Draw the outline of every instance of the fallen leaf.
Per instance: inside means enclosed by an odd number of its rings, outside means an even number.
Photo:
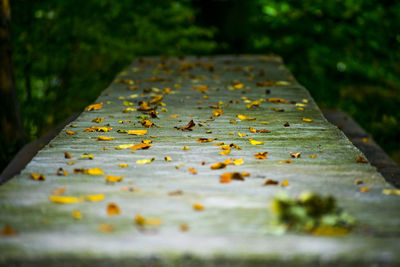
[[[121,188],[121,191],[126,192],[140,192],[140,188],[138,187],[129,187],[125,186]]]
[[[124,109],[121,111],[124,113],[130,113],[136,111],[136,109],[134,108],[128,107]]]
[[[382,194],[387,195],[400,195],[400,189],[383,189],[382,192]]]
[[[254,106],[258,107],[261,103],[261,101],[259,100],[255,100],[257,101],[253,101],[245,106],[247,107],[245,108],[249,109]]]
[[[249,117],[245,115],[237,115],[237,118],[241,120],[256,120],[256,118],[254,117]]]
[[[265,186],[274,185],[278,185],[279,183],[280,182],[275,180],[269,179],[267,179],[264,183],[263,185]]]
[[[85,199],[88,201],[92,202],[96,202],[101,201],[104,199],[104,194],[98,194],[96,195],[87,195]]]
[[[198,137],[197,142],[202,143],[210,142],[214,141],[214,139],[204,138],[199,138]]]
[[[153,145],[150,144],[141,143],[131,146],[131,150],[144,150],[149,148]]]
[[[248,135],[246,134],[238,133],[239,138],[240,137],[244,137]]]
[[[109,224],[100,224],[99,227],[100,231],[103,232],[107,233],[115,231],[115,227],[113,225]]]
[[[243,181],[245,180],[242,174],[238,172],[228,172],[230,173],[225,173],[221,175],[220,176],[220,182],[223,183],[228,183],[232,180],[238,180]]]
[[[147,130],[130,130],[129,129],[128,134],[133,135],[143,135],[147,134]]]
[[[82,199],[75,197],[67,196],[63,196],[51,195],[53,196],[49,196],[50,201],[60,204],[70,204],[77,203],[82,201]]]
[[[363,193],[368,191],[371,190],[372,187],[368,186],[366,187],[362,187],[360,188],[360,192],[362,192]]]
[[[310,158],[317,158],[317,155],[310,155]]]
[[[64,170],[63,168],[59,168],[56,173],[57,176],[67,176],[69,175],[68,171]]]
[[[164,157],[165,161],[170,162],[172,160],[171,157],[167,156]]]
[[[77,173],[81,173],[91,175],[102,175],[104,174],[102,170],[99,168],[86,169],[78,168],[79,169],[74,169],[74,172]]]
[[[126,163],[121,163],[117,165],[122,168],[128,167],[128,164]]]
[[[6,237],[16,236],[16,232],[15,231],[12,227],[8,225],[3,225],[5,226],[1,229],[0,234],[0,236],[8,236]]]
[[[226,164],[222,162],[218,162],[210,166],[210,169],[214,170],[221,169],[226,167]]]
[[[143,216],[139,214],[135,216],[135,223],[140,226],[158,226],[162,224],[162,220],[158,218],[146,218]]]
[[[85,132],[108,132],[112,130],[112,127],[101,127],[93,126],[89,128],[85,128],[84,131]]]
[[[180,129],[180,130],[185,131],[192,131],[192,128],[196,125],[192,119],[185,127],[181,128]]]
[[[64,152],[64,157],[67,159],[71,159],[72,157],[72,155],[70,153],[66,152]]]
[[[183,232],[185,232],[189,230],[189,226],[185,223],[183,223],[179,225],[180,230]]]
[[[223,110],[221,109],[217,109],[213,111],[213,115],[217,117],[218,116],[222,115],[223,114]]]
[[[304,122],[311,122],[314,120],[307,118],[302,117],[304,118],[300,119]]]
[[[184,150],[190,150],[190,148],[185,146],[181,149]]]
[[[198,203],[194,203],[192,206],[194,210],[199,211],[203,211],[204,210],[204,206],[202,204]]]
[[[82,155],[81,154],[80,159],[86,159],[93,160],[94,158],[94,156],[90,154],[86,154],[86,153]]]
[[[107,214],[111,216],[120,214],[120,208],[114,203],[109,203],[107,207]]]
[[[178,118],[180,116],[178,115],[170,115],[171,118]]]
[[[97,141],[107,141],[114,140],[114,137],[108,137],[102,136],[98,136]]]
[[[349,229],[343,227],[335,226],[318,226],[312,231],[313,235],[320,236],[325,236],[338,237],[347,235],[350,231]]]
[[[93,119],[92,118],[92,122],[97,123],[102,123],[104,119],[104,117],[97,117]]]
[[[103,106],[103,102],[101,102],[99,103],[90,105],[85,108],[87,111],[98,110],[102,108]]]
[[[154,161],[155,160],[154,156],[153,158],[147,159],[138,160],[137,159],[136,164],[148,164]]]
[[[288,186],[289,185],[289,181],[288,180],[284,180],[281,182],[281,186],[284,187]]]
[[[117,151],[118,150],[130,148],[134,146],[134,144],[124,144],[114,147]]]
[[[107,175],[105,178],[106,181],[110,183],[113,183],[122,181],[124,177],[122,176],[115,176]]]
[[[189,172],[195,175],[197,174],[197,171],[193,168],[189,168]]]
[[[150,144],[154,141],[145,139],[141,141],[141,143],[146,144]],[[155,136],[151,136],[152,138]]]
[[[174,190],[176,191],[172,191],[168,192],[168,195],[171,196],[182,195],[183,193],[183,191],[181,190]]]
[[[291,163],[291,160],[289,159],[284,161],[286,162],[284,163]]]
[[[301,154],[301,152],[297,152],[297,153],[290,152],[290,156],[293,158],[297,158],[295,159],[300,158]]]
[[[65,133],[67,133],[69,135],[75,135],[75,132],[74,131],[66,130]]]
[[[257,132],[254,127],[249,127],[249,131],[253,133],[256,133]]]
[[[67,188],[66,186],[62,186],[62,187],[56,189],[52,191],[52,194],[55,195],[59,195],[63,194],[66,190]]]
[[[82,215],[80,211],[76,210],[74,210],[72,216],[73,214],[73,218],[78,220],[82,218]]]
[[[283,126],[285,127],[289,127],[290,126],[289,122],[285,122]]]
[[[357,163],[367,163],[367,160],[363,157],[358,155],[357,157],[356,155],[356,159],[355,159]]]
[[[259,152],[255,154],[254,153],[254,157],[257,159],[266,159],[267,157],[268,152]]]
[[[270,133],[270,131],[266,129],[260,129],[255,131],[258,133]]]
[[[30,177],[31,179],[39,181],[45,181],[46,179],[45,175],[42,174],[32,173],[31,172]]]
[[[228,150],[224,150],[219,153],[221,155],[229,155],[231,151],[229,148]]]
[[[261,145],[265,143],[262,141],[258,141],[251,139],[247,140],[249,141],[251,145]]]
[[[281,98],[269,98],[268,101],[274,103],[285,103],[286,101],[285,99]]]
[[[240,159],[235,159],[233,160],[233,164],[236,166],[242,165],[244,162],[243,158],[238,158]]]

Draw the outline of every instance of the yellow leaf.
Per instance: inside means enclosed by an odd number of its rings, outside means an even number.
[[[103,122],[104,118],[105,117],[97,117],[93,119],[92,118],[92,122],[96,123],[100,123]]]
[[[146,218],[143,216],[139,214],[135,216],[135,223],[140,226],[147,226],[145,225],[154,226],[158,226],[162,224],[162,220],[158,218]]]
[[[180,116],[178,115],[170,115],[171,118],[178,118]]]
[[[114,147],[117,151],[118,150],[130,148],[134,146],[134,144],[125,144],[121,145]]]
[[[149,144],[148,144],[141,143],[137,144],[131,147],[131,150],[144,150],[149,148],[153,145]]]
[[[98,194],[96,195],[87,195],[86,198],[87,201],[94,202],[102,201],[104,199],[104,195],[102,194]]]
[[[102,170],[99,168],[94,168],[90,169],[87,169],[86,173],[85,171],[84,173],[91,175],[102,175],[104,174]]]
[[[269,124],[269,122],[263,121],[261,121],[260,124],[267,125]]]
[[[120,208],[114,203],[109,203],[107,207],[107,214],[111,216],[120,214]]]
[[[185,146],[181,149],[184,150],[189,150],[190,148]]]
[[[254,127],[249,127],[250,132],[255,133],[256,133],[256,131]]]
[[[147,130],[130,130],[129,129],[128,134],[137,135],[143,135],[147,134]]]
[[[317,155],[310,155],[310,158],[317,158]]]
[[[58,188],[52,191],[52,194],[55,195],[60,195],[64,193],[66,191],[67,187],[65,186]]]
[[[242,114],[238,115],[237,114],[237,118],[241,120],[256,120],[256,118],[254,117],[249,117],[245,115],[240,115]]]
[[[165,161],[170,162],[172,160],[171,157],[167,156],[164,157]]]
[[[126,113],[130,113],[134,111],[136,111],[136,109],[135,108],[131,108],[130,107],[123,109],[123,111],[121,112]]]
[[[31,172],[30,177],[31,179],[39,181],[45,181],[46,179],[45,175],[42,174],[32,173]]]
[[[246,134],[238,133],[239,138],[240,137],[244,137],[248,135]]]
[[[128,167],[128,164],[126,163],[121,163],[117,165],[122,168]]]
[[[338,237],[340,236],[344,236],[348,234],[350,230],[346,228],[335,226],[319,226],[315,229],[314,229],[312,233],[317,236],[334,236]]]
[[[242,83],[238,83],[238,84],[232,86],[236,89],[242,89],[244,85]]]
[[[107,233],[109,232],[113,232],[115,229],[115,227],[113,225],[109,224],[100,224],[99,227],[100,231]]]
[[[286,101],[285,99],[281,98],[269,98],[268,101],[274,103],[285,103]]]
[[[94,159],[94,156],[89,154],[84,154],[80,156],[80,159],[90,159],[90,160]]]
[[[261,104],[261,101],[259,100],[255,100],[257,101],[254,101],[246,105],[246,108],[249,109],[254,106],[258,106],[257,107]]]
[[[139,164],[148,164],[154,161],[155,160],[154,156],[153,158],[147,159],[137,160],[136,163]]]
[[[204,206],[202,204],[198,203],[194,203],[192,206],[194,210],[199,211],[203,211],[204,210]]]
[[[219,153],[221,155],[229,155],[231,151],[230,149],[226,149],[228,150],[224,150]]]
[[[283,180],[281,184],[282,187],[285,187],[289,185],[289,181],[287,180]]]
[[[258,141],[251,139],[247,140],[249,141],[251,145],[261,145],[265,143],[262,141]]]
[[[102,136],[98,136],[97,141],[107,141],[114,140],[114,137],[108,137]]]
[[[123,104],[126,106],[134,106],[134,103],[129,101],[123,101]]]
[[[382,192],[382,194],[389,195],[400,195],[400,190],[398,189],[383,189]]]
[[[101,102],[99,103],[90,105],[85,108],[87,111],[96,110],[98,110],[102,108],[103,106],[103,102]]]
[[[197,174],[197,171],[193,168],[189,168],[189,172],[195,175]]]
[[[68,204],[77,203],[81,201],[81,199],[76,197],[65,196],[61,196],[51,195],[53,196],[49,196],[50,201],[60,204]]]
[[[73,213],[73,217],[78,220],[82,218],[82,215],[80,211],[76,210],[74,210]]]
[[[124,177],[122,176],[115,176],[107,175],[105,178],[107,182],[113,183],[122,181]]]
[[[146,144],[150,144],[154,141],[145,139],[141,141],[141,143]],[[152,137],[152,136],[151,135],[151,137]]]
[[[254,157],[257,159],[266,159],[267,157],[268,152],[259,152],[256,154],[254,154]]]
[[[69,135],[73,135],[76,133],[74,131],[66,130],[65,133],[67,133]]]
[[[199,138],[198,137],[197,142],[202,143],[210,142],[214,141],[214,139],[204,138]]]
[[[223,110],[221,109],[217,109],[213,111],[213,115],[215,116],[219,116],[223,114]]]
[[[365,192],[370,191],[372,187],[368,186],[366,187],[362,187],[360,188],[360,192],[364,193]]]
[[[214,170],[219,169],[225,168],[226,166],[226,164],[222,162],[218,162],[210,166],[210,169]]]
[[[292,152],[291,151],[290,156],[293,158],[300,158],[301,154],[301,152],[294,153]]]
[[[111,127],[101,127],[93,126],[89,128],[85,128],[84,131],[85,132],[108,132],[113,128]]]
[[[307,118],[302,117],[304,118],[300,119],[304,122],[311,122],[314,120]]]
[[[238,158],[240,159],[235,159],[234,158],[233,163],[235,166],[242,165],[244,162],[243,158]]]

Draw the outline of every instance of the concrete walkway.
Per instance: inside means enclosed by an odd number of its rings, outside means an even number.
[[[337,128],[327,122],[306,89],[299,85],[276,57],[256,56],[214,57],[175,59],[146,58],[137,60],[116,78],[94,103],[35,156],[22,173],[0,187],[0,265],[20,264],[65,265],[143,265],[150,266],[203,265],[262,266],[266,264],[319,265],[373,265],[400,265],[400,204],[398,192],[370,165],[364,162],[364,157]],[[337,205],[356,220],[349,233],[331,236],[315,231],[294,231],[276,223],[276,217],[270,207],[275,196],[285,194],[290,197],[297,197],[305,191],[336,198]],[[237,172],[229,183],[223,174]]]

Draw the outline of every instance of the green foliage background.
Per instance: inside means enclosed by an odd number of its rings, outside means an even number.
[[[355,118],[396,161],[400,162],[400,53],[400,2],[380,0],[344,0],[340,1],[308,0],[159,0],[135,1],[87,0],[44,0],[40,1],[24,0],[13,0],[12,5],[12,24],[14,67],[24,128],[29,140],[37,138],[73,113],[80,111],[97,97],[120,71],[137,56],[152,55],[214,54],[227,53],[276,53],[283,57],[286,63],[300,83],[306,86],[321,107],[340,108]]]

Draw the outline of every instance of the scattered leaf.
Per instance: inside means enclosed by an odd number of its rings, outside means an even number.
[[[239,138],[240,137],[244,137],[248,135],[246,134],[238,133]]]
[[[297,152],[297,153],[290,152],[290,156],[293,158],[297,158],[295,159],[300,158],[301,154],[301,152]]]
[[[149,148],[153,145],[150,144],[141,143],[131,146],[131,150],[144,150]]]
[[[86,159],[93,160],[94,158],[94,156],[90,154],[86,154],[86,153],[82,155],[81,154],[80,159]]]
[[[63,194],[66,190],[67,188],[66,186],[62,186],[62,187],[56,189],[52,191],[52,194],[55,195],[59,195]]]
[[[400,189],[383,189],[382,192],[382,194],[387,195],[400,195]]]
[[[249,141],[251,145],[261,145],[265,143],[262,141],[258,141],[251,139],[247,140]]]
[[[120,214],[120,208],[114,203],[109,203],[107,207],[107,214],[111,216]]]
[[[102,108],[103,106],[103,102],[101,102],[99,103],[90,105],[85,108],[87,111],[98,110]]]
[[[180,231],[185,232],[187,232],[189,230],[189,226],[185,223],[181,223],[183,224],[180,224],[179,229],[180,227]]]
[[[45,175],[42,174],[32,173],[30,175],[31,180],[32,179],[38,181],[45,181],[46,179]]]
[[[69,135],[75,135],[75,132],[74,131],[66,130],[65,129],[65,133]]]
[[[185,127],[180,128],[180,130],[185,131],[192,131],[192,128],[196,125],[192,119]]]
[[[115,176],[107,175],[105,178],[106,181],[110,183],[113,183],[122,181],[125,178],[122,176]]]
[[[103,232],[107,233],[115,231],[115,227],[113,225],[109,224],[100,224],[99,227],[100,231]]]
[[[231,151],[230,149],[226,149],[228,150],[224,150],[219,153],[221,155],[229,155]]]
[[[240,120],[256,120],[256,118],[254,117],[249,117],[245,115],[237,115],[237,118]]]
[[[214,141],[214,139],[204,138],[199,138],[198,137],[197,142],[202,143],[210,142]]]
[[[243,158],[238,158],[240,159],[235,159],[233,160],[233,164],[236,166],[242,165],[244,162]]]
[[[226,166],[226,164],[222,162],[218,162],[210,166],[210,169],[214,170],[221,169],[225,168]]]
[[[102,123],[104,119],[104,117],[97,117],[93,119],[92,118],[92,122],[97,123]]]
[[[338,237],[345,236],[351,231],[347,228],[335,226],[331,226],[325,225],[327,226],[319,226],[317,227],[312,231],[313,235],[320,236],[327,236]]]
[[[256,154],[254,154],[254,157],[257,159],[266,159],[267,157],[268,152],[259,152]]]
[[[64,152],[64,157],[67,159],[71,159],[72,157],[72,155],[70,153],[66,152]]]
[[[74,172],[77,173],[81,173],[91,175],[102,175],[104,174],[102,170],[99,168],[86,169],[78,168],[79,169],[74,169]]]
[[[203,211],[204,210],[204,206],[202,204],[198,203],[194,203],[192,206],[194,210],[199,211]]]
[[[76,210],[74,210],[72,214],[74,219],[77,219],[78,220],[82,218],[82,215],[80,211]]]
[[[130,148],[134,146],[134,144],[125,144],[121,145],[114,147],[117,151],[118,150]]]
[[[68,196],[63,196],[51,195],[53,196],[49,196],[50,201],[60,204],[70,204],[77,203],[83,201],[80,198]]]
[[[304,118],[300,119],[304,122],[311,122],[314,120],[307,118],[302,117]]]
[[[286,101],[285,99],[281,98],[269,98],[268,101],[273,103],[277,103],[275,104],[280,103],[285,103]]]
[[[280,182],[275,180],[269,179],[267,179],[264,183],[263,185],[265,186],[274,185],[278,185],[279,183]]]
[[[178,115],[170,115],[171,118],[178,118],[180,116]]]
[[[283,180],[281,184],[282,187],[285,187],[289,185],[289,181],[287,180]]]
[[[218,116],[222,115],[223,114],[223,110],[221,109],[217,109],[213,111],[213,115],[217,117]]]
[[[147,134],[147,130],[130,130],[129,129],[128,134],[133,135],[143,135]]]
[[[112,127],[101,127],[93,126],[89,128],[85,128],[84,131],[85,132],[108,132],[112,130]]]
[[[122,168],[128,167],[128,164],[126,163],[121,163],[117,165]]]
[[[88,201],[92,202],[96,202],[101,201],[104,199],[104,194],[98,194],[96,195],[87,195],[85,199]]]
[[[367,160],[363,157],[358,155],[355,159],[357,163],[367,163]]]
[[[181,149],[184,150],[190,150],[190,147],[187,147],[185,146]]]
[[[317,158],[319,156],[315,155],[310,155],[310,158]]]
[[[165,156],[164,159],[166,162],[170,162],[172,160],[171,157],[167,156]]]
[[[228,183],[232,180],[238,180],[243,181],[245,180],[243,175],[241,173],[237,172],[228,172],[230,173],[225,173],[221,175],[220,176],[220,182],[223,183]]]
[[[137,159],[136,164],[148,164],[154,161],[155,160],[154,156],[153,158],[147,159],[138,160]]]
[[[195,175],[197,174],[197,171],[193,168],[189,168],[189,172]]]
[[[107,141],[114,140],[114,137],[108,137],[102,136],[98,136],[97,141]]]
[[[370,186],[365,186],[367,187],[362,187],[360,188],[360,192],[364,193],[365,192],[370,191],[372,187]]]

